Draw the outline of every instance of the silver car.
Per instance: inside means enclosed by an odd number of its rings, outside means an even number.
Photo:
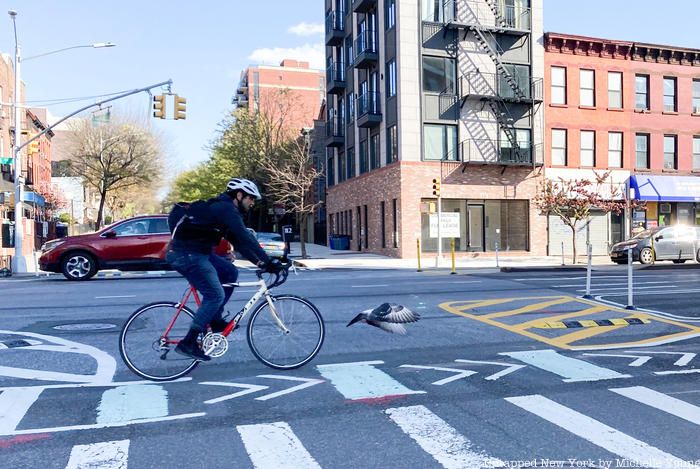
[[[690,259],[700,262],[700,227],[694,226],[677,225],[673,226],[659,227],[643,231],[631,239],[614,245],[611,250],[610,256],[612,261],[618,263],[627,263],[627,248],[631,250],[634,261],[640,261],[643,265],[663,260],[670,260],[676,263],[683,263]]]

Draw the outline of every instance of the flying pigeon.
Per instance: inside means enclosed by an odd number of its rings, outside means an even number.
[[[366,310],[356,316],[348,323],[346,327],[358,322],[363,322],[375,327],[377,327],[387,332],[405,335],[406,330],[403,324],[419,321],[420,316],[401,305],[390,303],[384,303],[371,310]]]

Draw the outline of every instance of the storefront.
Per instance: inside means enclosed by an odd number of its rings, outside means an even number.
[[[675,224],[700,225],[700,177],[688,176],[637,175],[630,176],[630,184],[631,194],[634,199],[646,202],[646,210],[638,210],[634,212],[632,222],[632,234],[636,233],[644,229]]]

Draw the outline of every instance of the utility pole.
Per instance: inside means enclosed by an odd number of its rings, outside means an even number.
[[[14,79],[13,107],[14,111],[14,133],[13,150],[12,155],[14,159],[15,204],[14,211],[15,228],[14,235],[14,242],[15,254],[13,259],[12,272],[26,272],[26,262],[23,256],[24,216],[22,202],[22,196],[24,180],[22,173],[21,146],[22,127],[21,110],[20,106],[21,78],[20,71],[21,57],[20,46],[17,40],[16,24],[14,29],[15,35]],[[15,25],[17,11],[11,10],[8,12]]]

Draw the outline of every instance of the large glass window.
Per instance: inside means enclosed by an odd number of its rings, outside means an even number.
[[[700,80],[695,79],[692,83],[692,112],[695,114],[700,114]]]
[[[608,167],[621,168],[622,166],[622,148],[623,136],[622,132],[608,132]]]
[[[693,136],[693,145],[692,150],[693,154],[692,169],[695,170],[700,170],[700,136]],[[700,214],[700,209],[699,212]]]
[[[522,163],[531,161],[530,157],[531,153],[531,129],[510,129],[510,137],[505,129],[501,129],[500,142],[500,155],[501,161]],[[514,136],[517,144],[517,148],[514,148],[513,142],[511,141]]]
[[[583,166],[591,167],[595,166],[595,131],[583,131],[583,129],[580,133],[580,165]]]
[[[563,129],[552,129],[552,135],[551,133],[552,141],[551,148],[552,165],[556,165],[565,166],[567,163],[567,130]]]
[[[664,106],[664,111],[669,112],[677,112],[676,89],[676,78],[672,77],[664,77],[663,82],[663,88],[664,94],[663,98]]]
[[[456,81],[455,74],[456,73],[455,60],[451,58],[423,56],[423,92],[445,93],[456,94],[456,89],[455,85]]]
[[[337,178],[339,184],[347,179],[346,158],[346,154],[341,151],[338,154],[338,171]]]
[[[398,160],[398,144],[397,125],[392,125],[387,130],[387,144],[386,163],[388,164]]]
[[[369,162],[368,141],[364,140],[360,142],[359,150],[360,164],[360,174],[366,173],[369,169]]]
[[[636,134],[635,139],[635,148],[636,158],[635,167],[639,169],[649,169],[649,134]]]
[[[371,135],[370,142],[370,169],[376,169],[380,167],[380,143],[379,134]]]
[[[429,160],[456,160],[457,154],[457,127],[452,125],[424,124],[424,159]]]
[[[623,107],[622,94],[622,72],[608,72],[608,107],[612,109],[620,109]]]
[[[635,109],[642,110],[650,110],[649,99],[649,75],[635,75]]]
[[[445,3],[444,0],[422,0],[422,15],[421,17],[423,21],[443,23],[445,18],[445,12],[444,7]]]
[[[347,178],[351,178],[355,177],[356,171],[356,166],[355,153],[354,148],[348,148],[346,157],[347,161]]]
[[[396,16],[396,0],[386,0],[385,3],[386,10],[385,15],[386,29],[388,30],[395,26]]]
[[[352,123],[355,119],[355,97],[354,92],[352,92],[347,95],[347,123],[348,124]]]
[[[397,87],[396,64],[395,58],[387,63],[386,70],[387,77],[386,86],[386,91],[387,97],[392,97],[396,95]]]
[[[553,66],[551,69],[551,104],[566,104],[566,67],[557,67]]]
[[[327,163],[326,167],[328,186],[333,186],[335,183],[335,168],[333,150],[332,148],[327,148]]]
[[[676,146],[677,137],[674,135],[664,135],[664,169],[677,169],[677,144]]]
[[[580,69],[580,106],[588,106],[592,107],[595,106],[595,74],[594,70]]]

